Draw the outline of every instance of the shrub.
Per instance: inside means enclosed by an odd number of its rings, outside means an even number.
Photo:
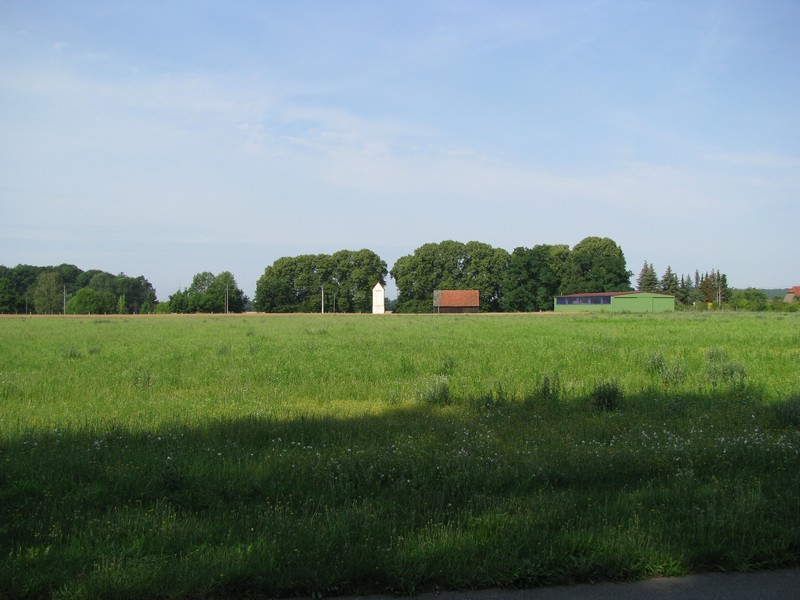
[[[562,387],[560,381],[559,373],[555,372],[551,374],[542,373],[538,380],[534,389],[526,398],[526,403],[554,403],[558,401],[562,394]]]
[[[668,368],[668,364],[666,359],[661,351],[656,351],[651,354],[646,361],[645,365],[645,369],[648,374],[655,376],[661,376]]]
[[[448,378],[440,375],[433,377],[424,385],[416,390],[416,397],[418,401],[431,405],[445,405],[451,402]]]
[[[618,409],[623,397],[623,392],[621,388],[617,383],[612,381],[601,384],[595,387],[590,394],[590,400],[595,410],[606,412],[607,411],[613,411]]]
[[[63,352],[63,356],[68,359],[76,359],[81,357],[81,353],[79,349],[73,345],[69,345],[71,346],[66,347]]]
[[[508,395],[500,382],[494,389],[482,395],[479,399],[480,408],[497,408],[503,406],[508,399]]]
[[[660,351],[656,351],[649,356],[645,363],[645,371],[650,375],[656,378],[665,385],[673,385],[678,384],[684,381],[686,377],[686,368],[684,363],[677,359],[671,362],[666,359],[664,355]]]
[[[744,383],[746,372],[745,367],[730,360],[724,351],[718,348],[710,348],[706,354],[706,374],[707,378],[713,386],[725,384],[729,384],[735,387],[741,387]]]

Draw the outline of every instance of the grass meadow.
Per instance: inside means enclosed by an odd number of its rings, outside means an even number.
[[[709,570],[751,570],[800,565],[800,314],[677,313],[668,315],[250,316],[0,319],[0,598],[240,598],[524,586],[641,578]]]

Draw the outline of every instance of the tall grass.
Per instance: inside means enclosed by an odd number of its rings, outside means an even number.
[[[670,575],[709,569],[745,570],[800,564],[800,430],[796,399],[800,389],[800,320],[793,315],[757,318],[743,315],[384,317],[221,317],[0,320],[0,553],[0,595],[23,598],[168,597],[232,597],[530,585]]]

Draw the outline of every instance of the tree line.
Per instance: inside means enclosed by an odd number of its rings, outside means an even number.
[[[565,244],[541,244],[530,247],[517,247],[510,253],[503,249],[476,242],[462,243],[450,241],[422,246],[411,255],[399,258],[391,273],[398,284],[397,312],[430,312],[430,299],[434,289],[479,289],[481,296],[482,311],[527,312],[552,310],[554,295],[585,292],[625,291],[630,289],[630,276],[622,249],[611,238],[587,237],[571,249]]]
[[[232,273],[227,270],[217,275],[210,272],[202,272],[195,275],[189,288],[178,291],[169,297],[168,302],[160,303],[156,311],[160,313],[241,313],[248,307],[249,299],[238,286]]]
[[[190,287],[176,291],[166,302],[157,303],[154,288],[143,276],[114,275],[100,270],[83,271],[74,265],[0,267],[0,313],[77,314],[125,313],[236,313],[252,309],[274,313],[307,312],[372,312],[372,288],[377,281],[385,285],[387,274],[395,280],[399,294],[389,307],[398,312],[431,312],[433,292],[440,289],[476,289],[480,292],[481,310],[493,312],[532,312],[553,310],[553,296],[575,293],[630,291],[632,272],[628,270],[622,248],[608,237],[587,237],[571,248],[565,244],[544,244],[516,248],[511,252],[475,240],[466,243],[450,240],[422,245],[411,254],[399,258],[389,272],[386,264],[373,250],[341,250],[332,254],[313,254],[279,258],[259,277],[252,302],[241,290],[231,272],[195,274]],[[726,275],[718,270],[679,276],[668,266],[660,277],[652,264],[646,260],[635,282],[638,290],[675,295],[677,307],[712,306],[751,310],[797,310],[795,306],[769,300],[762,291],[752,288],[736,291],[728,287]]]
[[[156,294],[152,285],[142,276],[130,277],[122,273],[116,275],[97,269],[84,271],[72,264],[62,264],[57,266],[40,266],[21,265],[11,268],[0,265],[0,313],[10,314],[107,314],[116,313],[123,314],[152,312],[156,305]]]
[[[372,289],[377,282],[385,284],[388,265],[375,253],[367,248],[355,251],[342,250],[330,255],[324,254],[305,255],[278,258],[257,281],[253,305],[255,309],[264,312],[286,313],[295,312],[319,312],[323,310],[333,312],[372,312]]]
[[[770,299],[764,291],[751,287],[744,289],[733,289],[728,287],[727,276],[716,269],[702,274],[697,269],[693,275],[689,274],[679,276],[668,266],[660,278],[651,262],[645,261],[636,281],[638,290],[672,294],[680,305],[687,306],[727,307],[732,309],[756,311],[770,310],[779,311],[800,311],[800,303],[784,303],[781,298]]]

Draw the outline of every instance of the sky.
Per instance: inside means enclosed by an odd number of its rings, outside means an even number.
[[[369,248],[389,264],[428,242],[475,240],[508,250],[545,243],[575,245],[587,236],[610,237],[622,248],[634,281],[644,262],[680,273],[722,271],[732,287],[778,288],[800,285],[800,2],[773,0],[572,1],[434,0],[84,1],[0,0],[0,265],[67,263],[148,278],[162,300],[190,284],[195,273],[230,271],[250,298],[264,269],[280,257]],[[397,295],[390,280],[387,295]]]

